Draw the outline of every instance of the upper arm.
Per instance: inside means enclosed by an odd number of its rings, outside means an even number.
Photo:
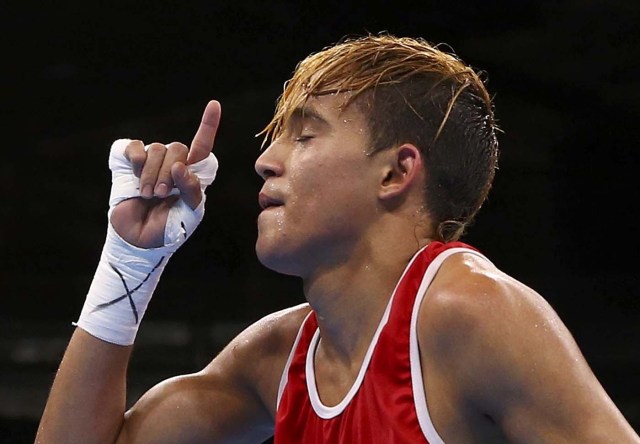
[[[440,285],[438,291],[430,295],[427,328],[420,333],[431,337],[424,342],[452,372],[455,384],[467,403],[496,422],[511,442],[638,442],[635,434],[594,375],[571,334],[550,305],[536,292],[506,275],[481,259],[459,258],[445,272],[444,280],[449,285]]]
[[[175,377],[161,383],[151,389],[126,413],[124,423],[119,442],[127,443],[230,442],[259,442],[269,436],[270,428],[260,404],[246,387],[236,385],[234,380],[226,375],[200,372],[195,374]]]
[[[249,442],[254,443],[263,441],[272,435],[275,398],[280,377],[301,318],[306,311],[301,306],[273,314],[254,324],[235,338],[206,368],[197,373],[171,378],[150,389],[126,414],[119,441],[124,443],[199,442]]]

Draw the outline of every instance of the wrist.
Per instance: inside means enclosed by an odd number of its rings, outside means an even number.
[[[175,250],[172,246],[148,249],[139,248],[124,241],[109,224],[107,235],[100,259],[79,318],[76,325],[99,339],[119,345],[130,345],[134,342],[140,323],[166,264]]]

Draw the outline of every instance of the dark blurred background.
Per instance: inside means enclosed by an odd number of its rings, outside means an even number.
[[[500,167],[490,199],[464,240],[479,247],[499,266],[545,296],[565,321],[603,385],[633,426],[640,430],[640,287],[638,255],[638,156],[640,2],[630,1],[393,2],[275,2],[235,1],[78,2],[5,4],[2,8],[1,120],[3,133],[0,220],[0,442],[32,442],[48,390],[90,283],[104,238],[110,178],[107,162],[109,146],[115,138],[128,137],[149,141],[190,141],[209,98],[222,102],[223,118],[215,150],[221,165],[217,181],[209,188],[206,218],[188,243],[171,260],[143,323],[130,371],[130,401],[167,376],[199,370],[244,326],[275,310],[304,301],[298,280],[269,272],[257,262],[254,252],[259,179],[252,169],[262,140],[254,137],[270,119],[277,98],[299,59],[345,36],[386,31],[447,44],[467,62],[488,73],[488,89],[495,95],[496,113],[502,130]]]

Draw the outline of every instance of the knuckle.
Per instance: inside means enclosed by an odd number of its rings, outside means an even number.
[[[181,181],[182,188],[187,191],[191,192],[197,188],[199,188],[199,181],[197,177],[193,174],[192,173],[188,173]]]
[[[132,161],[136,158],[143,157],[145,156],[143,143],[139,141],[131,141],[126,147],[124,153],[125,157]]]
[[[143,164],[145,162],[146,158],[146,154],[144,151],[136,150],[128,153],[128,157],[132,164],[137,165]]]
[[[153,143],[148,146],[147,151],[150,154],[155,154],[153,155],[161,154],[165,152],[166,152],[166,148],[163,144],[157,143]]]
[[[126,148],[128,150],[140,150],[144,148],[144,145],[142,141],[138,140],[131,140],[128,144]]]
[[[167,149],[173,154],[179,156],[186,156],[188,152],[188,147],[185,145],[179,142],[173,142],[167,145]]]
[[[191,174],[189,177],[188,181],[189,187],[193,188],[195,190],[200,190],[200,181],[196,175],[195,174]]]

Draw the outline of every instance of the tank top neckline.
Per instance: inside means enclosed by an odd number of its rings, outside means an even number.
[[[429,245],[429,243],[416,252],[409,261],[397,282],[388,302],[377,328],[372,338],[353,384],[347,392],[343,399],[334,406],[328,406],[324,404],[320,398],[315,376],[315,368],[314,364],[316,351],[321,338],[315,312],[310,312],[311,316],[305,319],[304,323],[311,322],[315,331],[307,349],[305,367],[305,371],[307,388],[311,405],[318,416],[324,419],[329,419],[340,415],[346,408],[359,391],[377,346],[379,338],[388,322],[395,297],[398,289],[406,274],[411,267],[414,261]]]

